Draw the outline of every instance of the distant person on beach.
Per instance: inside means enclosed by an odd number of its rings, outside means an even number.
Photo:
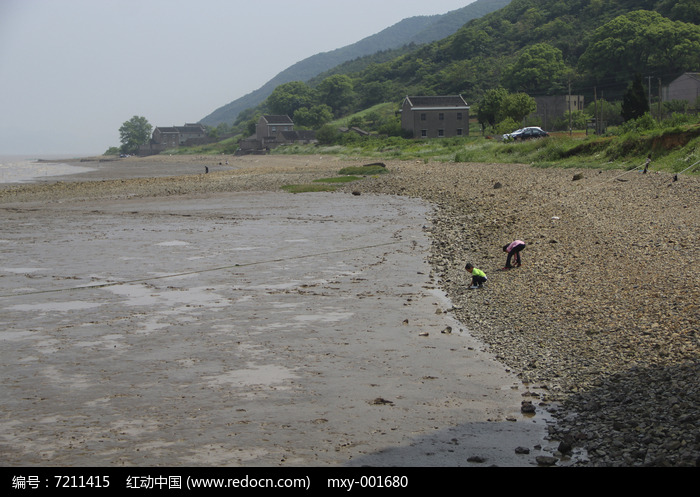
[[[520,252],[524,249],[526,245],[522,240],[516,240],[503,246],[503,251],[507,253],[507,258],[506,262],[505,269],[509,269],[513,267],[511,264],[511,259],[514,258],[515,263],[517,267],[521,267],[521,259]]]
[[[472,284],[470,288],[471,289],[483,288],[483,283],[487,281],[487,277],[483,271],[474,267],[471,263],[467,263],[465,268],[472,276]]]

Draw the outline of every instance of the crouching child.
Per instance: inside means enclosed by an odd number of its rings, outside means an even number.
[[[472,283],[470,289],[483,288],[483,283],[487,281],[487,277],[483,271],[479,269],[474,267],[471,263],[467,263],[465,268],[472,276]]]

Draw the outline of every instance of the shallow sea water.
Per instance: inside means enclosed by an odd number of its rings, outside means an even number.
[[[40,158],[25,156],[0,156],[0,184],[23,183],[41,181],[46,178],[92,171],[92,168],[72,165],[60,162],[61,157],[51,157],[50,160],[56,159],[56,162],[47,162],[39,161]],[[71,157],[65,157],[66,160]]]

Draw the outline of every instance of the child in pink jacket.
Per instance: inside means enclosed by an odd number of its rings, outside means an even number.
[[[521,267],[521,259],[520,252],[524,249],[526,245],[522,240],[516,240],[511,243],[503,246],[503,251],[507,253],[507,258],[506,262],[505,269],[509,269],[512,268],[511,263],[511,258],[515,257],[514,258],[515,263],[517,267]]]

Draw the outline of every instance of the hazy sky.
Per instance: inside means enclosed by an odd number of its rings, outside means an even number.
[[[102,154],[109,146],[120,146],[118,128],[134,115],[144,116],[154,126],[170,126],[199,121],[217,108],[255,90],[286,68],[316,53],[330,51],[356,42],[411,16],[442,14],[469,4],[474,0],[356,0],[349,2],[322,0],[264,0],[259,2],[227,0],[0,0],[0,154]]]

